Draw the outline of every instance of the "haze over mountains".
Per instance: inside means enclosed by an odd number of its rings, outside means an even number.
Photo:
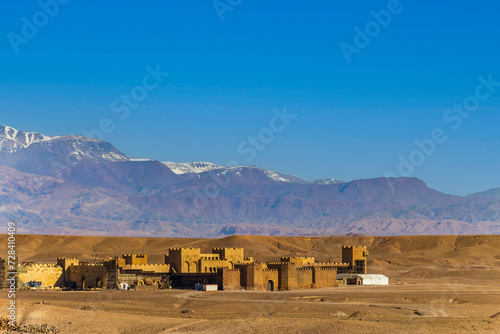
[[[44,234],[107,235],[175,237],[211,237],[235,234],[280,235],[342,235],[353,234],[388,235],[429,234],[500,234],[500,188],[464,197],[447,195],[427,187],[424,182],[416,178],[379,178],[344,182],[333,179],[312,181],[253,166],[225,167],[206,162],[186,163],[163,162],[141,159],[130,159],[107,142],[80,136],[46,136],[36,133],[19,131],[7,126],[0,126],[0,216],[2,220],[13,219],[19,222],[20,232]]]

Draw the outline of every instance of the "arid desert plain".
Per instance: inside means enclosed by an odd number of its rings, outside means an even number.
[[[89,261],[129,253],[147,253],[151,263],[162,263],[163,256],[171,247],[199,247],[205,252],[214,247],[244,247],[247,255],[263,261],[277,260],[282,256],[314,256],[320,261],[339,260],[342,245],[367,246],[369,252],[368,273],[383,274],[390,278],[389,286],[342,286],[335,288],[268,292],[238,291],[201,292],[192,290],[110,291],[19,291],[16,296],[19,325],[36,325],[61,333],[336,333],[500,333],[500,236],[418,236],[396,237],[282,237],[236,236],[219,239],[180,239],[17,235],[17,253],[20,261],[33,261],[43,263],[55,263],[57,257],[75,257]],[[0,296],[0,306],[5,310],[9,301],[5,290]],[[0,237],[0,245],[7,245],[6,235]],[[7,254],[7,249],[0,248],[1,254]]]

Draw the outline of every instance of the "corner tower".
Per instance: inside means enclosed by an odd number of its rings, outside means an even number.
[[[342,263],[349,263],[350,270],[358,274],[367,274],[367,257],[369,254],[367,250],[366,246],[342,246]]]

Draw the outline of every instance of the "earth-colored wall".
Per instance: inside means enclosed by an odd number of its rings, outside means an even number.
[[[355,269],[355,260],[364,261],[364,269],[360,272],[356,272],[360,274],[365,274],[367,271],[367,260],[368,252],[366,246],[342,246],[342,263],[350,263],[350,269],[353,270]]]
[[[20,265],[18,268],[18,286],[21,286],[25,283],[32,281],[42,281],[42,287],[63,287],[64,283],[63,268],[57,265],[34,264],[25,267]]]
[[[204,273],[213,273],[217,272],[217,268],[226,268],[233,269],[234,267],[232,263],[228,261],[222,260],[204,260],[203,258],[199,260],[199,272]]]
[[[281,262],[295,263],[298,266],[296,267],[301,267],[305,265],[310,265],[315,263],[315,258],[313,257],[281,257]]]
[[[313,284],[314,275],[313,268],[300,268],[298,269],[297,270],[297,288],[300,289],[304,289],[311,288]]]
[[[338,286],[336,281],[337,277],[337,270],[334,268],[324,268],[318,267],[320,268],[315,268],[314,273],[314,285],[316,288],[329,287],[334,287]]]
[[[7,269],[6,271],[7,260],[3,258],[0,258],[0,289],[3,289],[8,287],[7,276]]]
[[[255,290],[267,290],[267,283],[269,280],[273,281],[274,285],[274,289],[276,292],[279,288],[279,271],[275,269],[266,269],[262,271],[262,282],[259,287],[258,289],[256,288]]]
[[[124,259],[125,259],[125,265],[146,265],[148,264],[147,259],[147,254],[125,254],[121,257]]]
[[[244,260],[244,249],[242,248],[214,248],[212,251],[213,254],[219,254],[221,260],[225,260],[229,261],[233,263],[238,262],[243,262]]]
[[[79,259],[77,258],[57,258],[57,264],[63,268],[63,277],[64,285],[67,285],[70,281],[69,273],[67,271],[68,267],[71,266],[78,266],[79,264]]]
[[[140,265],[136,264],[136,265],[125,266],[122,268],[127,269],[136,270],[140,270],[148,272],[167,273],[171,272],[170,271],[170,265],[166,264],[152,264]]]
[[[241,271],[237,269],[232,269],[224,268],[221,270],[222,274],[222,289],[225,290],[241,289],[240,281],[241,275]]]
[[[69,273],[69,281],[76,283],[77,288],[106,288],[109,286],[114,286],[116,282],[113,282],[113,279],[110,280],[108,273],[111,271],[110,268],[100,265],[79,265],[77,266],[71,266],[67,269],[67,273]]]
[[[177,273],[198,273],[198,264],[201,257],[201,253],[199,248],[174,248],[169,250],[168,256],[165,256],[165,263],[170,265]]]
[[[264,290],[263,284],[264,278],[263,272],[267,268],[264,264],[260,263],[251,263],[253,264],[244,265],[245,271],[245,276],[246,286],[248,290]],[[278,282],[276,276],[276,285]]]

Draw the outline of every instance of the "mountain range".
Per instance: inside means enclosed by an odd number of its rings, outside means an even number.
[[[81,136],[47,136],[33,132],[25,132],[4,125],[0,127],[0,216],[3,221],[14,220],[18,222],[19,232],[37,234],[101,235],[180,237],[213,237],[237,234],[268,235],[361,235],[456,234],[500,234],[500,187],[463,197],[444,194],[430,188],[418,178],[378,178],[357,180],[346,182],[334,179],[310,181],[255,166],[236,166],[226,167],[207,162],[179,163],[130,158],[105,141]]]

